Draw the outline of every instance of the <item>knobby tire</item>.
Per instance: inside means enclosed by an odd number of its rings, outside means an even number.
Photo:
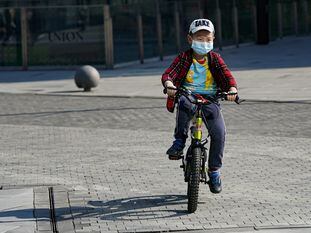
[[[190,162],[190,175],[188,183],[188,188],[187,192],[188,196],[188,211],[189,213],[193,213],[196,211],[198,203],[199,186],[200,182],[200,170],[201,166],[200,162],[201,152],[201,148],[197,147],[193,148],[191,161]]]

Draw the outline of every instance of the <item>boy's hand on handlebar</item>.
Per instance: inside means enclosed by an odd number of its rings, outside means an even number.
[[[177,90],[173,90],[177,88],[176,87],[171,81],[166,81],[165,83],[165,87],[167,91],[167,95],[171,97],[174,97],[176,93]]]
[[[237,96],[237,94],[232,95],[231,93],[237,93],[237,89],[235,87],[231,87],[228,92],[227,100],[230,101],[235,101],[235,100]]]

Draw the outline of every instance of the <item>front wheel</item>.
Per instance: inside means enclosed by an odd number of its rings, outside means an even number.
[[[192,151],[192,156],[190,162],[190,174],[188,184],[187,197],[188,195],[188,211],[189,213],[193,213],[196,211],[198,202],[198,198],[200,179],[200,162],[201,154],[202,152],[200,147],[194,147]]]

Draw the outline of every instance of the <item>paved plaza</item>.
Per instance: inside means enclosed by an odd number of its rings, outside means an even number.
[[[53,187],[57,228],[60,233],[139,232],[219,232],[302,233],[311,232],[311,117],[310,82],[308,78],[311,65],[305,64],[301,67],[276,67],[277,71],[288,73],[288,77],[281,74],[283,83],[288,79],[288,84],[296,85],[293,91],[290,85],[283,84],[281,89],[277,89],[277,81],[267,79],[276,75],[272,67],[254,70],[254,77],[251,71],[242,70],[233,62],[236,72],[247,72],[254,81],[242,80],[241,97],[248,100],[240,105],[223,101],[222,106],[227,128],[227,139],[222,173],[223,181],[223,193],[216,195],[211,193],[206,185],[200,185],[198,210],[193,214],[187,214],[186,186],[179,161],[169,161],[165,154],[173,139],[175,115],[166,112],[164,96],[147,91],[156,88],[161,89],[160,83],[145,82],[145,92],[129,96],[120,90],[113,96],[104,96],[103,89],[95,90],[86,96],[79,92],[65,92],[55,93],[52,80],[45,82],[45,92],[38,93],[39,82],[12,83],[4,82],[3,88],[7,88],[0,96],[0,186],[0,232],[14,233],[31,232],[44,233],[53,232],[50,213],[49,190]],[[256,92],[252,86],[258,84],[261,72],[265,72],[265,88]],[[32,91],[23,89],[32,83],[35,87]],[[120,82],[120,78],[111,78],[111,84]],[[148,76],[160,79],[158,73]],[[301,84],[294,79],[302,78]],[[266,94],[259,98],[261,91]],[[286,90],[292,92],[286,96]],[[143,75],[136,80],[144,79]]]

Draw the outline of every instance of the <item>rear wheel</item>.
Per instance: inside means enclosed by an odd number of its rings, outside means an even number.
[[[201,148],[197,147],[192,149],[192,157],[190,161],[190,174],[188,184],[188,188],[187,192],[188,196],[188,211],[189,213],[193,213],[196,211],[198,202],[198,198],[200,179],[200,163],[201,151],[202,153]]]

